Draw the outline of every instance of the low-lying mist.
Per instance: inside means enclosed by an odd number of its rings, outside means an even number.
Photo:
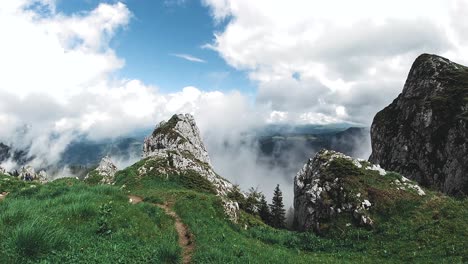
[[[282,191],[286,209],[293,205],[293,185],[294,177],[307,161],[311,158],[322,148],[337,150],[357,158],[367,159],[371,153],[369,129],[363,129],[356,133],[347,133],[355,128],[341,132],[337,132],[316,137],[311,135],[294,135],[289,139],[271,140],[279,137],[239,136],[226,138],[221,142],[205,135],[205,141],[213,166],[218,173],[235,184],[239,184],[242,190],[247,190],[251,187],[257,188],[271,201],[274,189],[278,183]]]
[[[353,128],[347,129],[343,127],[317,131],[282,130],[272,133],[265,133],[265,127],[251,126],[241,129],[231,126],[224,130],[211,123],[205,124],[203,120],[213,120],[204,117],[201,123],[201,132],[215,171],[235,184],[240,186],[242,190],[247,191],[250,187],[257,188],[271,200],[274,189],[278,183],[283,193],[286,209],[293,205],[293,183],[295,175],[314,154],[322,148],[333,149],[355,157],[366,159],[370,156],[370,143],[369,130],[365,128]],[[8,142],[12,149],[0,149],[0,165],[9,171],[17,170],[26,165],[32,165],[36,170],[45,169],[51,179],[66,177],[76,177],[83,178],[90,169],[94,168],[104,156],[108,155],[119,169],[123,169],[140,160],[144,135],[150,134],[150,130],[134,135],[123,136],[112,139],[91,140],[84,137],[75,136],[73,140],[65,141],[63,136],[48,137],[48,141],[44,140],[34,141],[34,129],[28,128],[17,134],[15,138]]]

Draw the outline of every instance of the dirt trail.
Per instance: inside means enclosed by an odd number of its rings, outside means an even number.
[[[193,236],[190,232],[188,228],[182,221],[178,215],[173,211],[167,203],[165,204],[153,204],[163,209],[166,214],[174,218],[175,222],[175,227],[178,234],[178,239],[179,244],[182,249],[182,263],[191,263],[191,258],[194,250],[195,244],[194,246]],[[129,197],[131,204],[137,204],[143,201],[141,197],[130,195]]]

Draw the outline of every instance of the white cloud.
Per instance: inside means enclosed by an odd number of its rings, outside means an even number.
[[[465,38],[467,9],[466,0],[452,0],[450,5],[446,0],[418,0],[414,1],[394,0],[375,1],[369,0],[343,1],[333,0],[329,1],[299,0],[290,1],[204,0],[205,4],[210,7],[215,21],[229,20],[225,29],[215,34],[214,41],[204,46],[218,52],[227,63],[237,69],[248,71],[250,79],[258,83],[257,103],[269,105],[275,111],[288,112],[290,120],[299,120],[309,117],[311,122],[318,120],[328,121],[345,120],[369,124],[375,113],[393,100],[400,91],[412,62],[420,53],[436,53],[460,62],[467,61],[468,50],[462,42]],[[345,114],[336,108],[339,106],[346,110]]]
[[[179,92],[168,94],[161,94],[156,87],[147,85],[138,80],[127,80],[117,79],[111,74],[123,67],[124,62],[108,44],[119,30],[125,29],[133,15],[123,3],[107,4],[99,4],[94,10],[68,15],[56,12],[54,0],[23,0],[21,1],[8,1],[0,5],[0,30],[2,37],[0,44],[0,99],[0,142],[8,143],[18,148],[30,148],[30,155],[38,157],[31,164],[37,167],[45,166],[57,162],[61,154],[72,140],[84,135],[91,139],[111,138],[127,134],[133,130],[151,127],[159,121],[179,112],[189,112],[195,114],[200,121],[202,129],[212,126],[219,128],[222,120],[226,126],[232,128],[238,125],[231,122],[239,122],[247,115],[238,113],[245,110],[247,99],[239,93],[204,92],[194,87],[185,87]],[[187,59],[202,61],[189,55]]]
[[[173,56],[184,59],[188,61],[194,62],[205,63],[206,63],[206,61],[202,59],[196,57],[188,54],[181,54],[175,53],[177,54],[170,54]]]

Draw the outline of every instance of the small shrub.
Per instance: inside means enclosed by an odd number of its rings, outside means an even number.
[[[99,215],[98,224],[98,228],[96,232],[97,233],[101,235],[107,235],[112,233],[112,231],[109,222],[110,218],[112,214],[112,202],[108,202],[110,203],[103,204],[100,206],[99,211],[100,217]]]

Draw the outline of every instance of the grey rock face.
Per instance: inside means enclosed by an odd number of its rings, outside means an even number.
[[[118,170],[116,166],[108,156],[105,156],[100,162],[97,168],[92,172],[85,177],[85,180],[89,178],[91,173],[96,173],[101,176],[102,176],[102,178],[100,182],[102,184],[112,184],[114,183],[115,175]]]
[[[401,173],[427,187],[434,188],[451,195],[468,195],[468,68],[441,57],[433,55],[424,54],[416,59],[410,71],[402,93],[388,106],[375,116],[371,129],[372,154],[368,160],[373,163],[380,164],[383,168]]]
[[[372,228],[375,223],[374,219],[375,213],[374,209],[376,204],[384,202],[378,199],[392,193],[394,198],[410,195],[414,200],[426,195],[422,188],[403,176],[393,173],[389,174],[379,166],[363,160],[355,159],[338,152],[326,150],[322,150],[312,157],[297,174],[294,181],[294,219],[298,229],[302,231],[312,230],[318,233],[326,232],[330,225],[337,225],[337,219],[348,221],[343,228],[355,225],[361,227]]]
[[[99,165],[96,170],[99,174],[99,175],[103,176],[101,183],[106,184],[110,184],[114,182],[114,178],[115,174],[118,170],[116,166],[108,156],[106,156],[100,161]]]
[[[352,162],[357,169],[363,168],[361,162],[343,154],[335,151],[322,150],[316,154],[314,158],[311,158],[297,174],[294,181],[294,216],[297,226],[300,231],[312,230],[319,233],[322,229],[321,225],[326,223],[337,217],[338,214],[343,214],[347,213],[352,215],[352,220],[357,222],[362,226],[372,227],[374,222],[366,211],[373,205],[359,194],[353,194],[343,181],[343,177],[347,176],[329,172],[330,166],[332,161],[338,159],[343,159]],[[366,169],[379,171],[381,175],[386,172],[378,167],[370,167]]]
[[[6,173],[6,169],[4,169],[4,168],[0,166],[0,174],[5,174]]]
[[[37,180],[41,182],[41,183],[45,183],[48,182],[48,176],[46,172],[42,170],[38,173],[36,173],[35,169],[29,165],[27,166],[22,167],[19,173],[18,178],[25,181],[30,181]]]
[[[164,174],[168,174],[172,172],[178,173],[192,171],[197,173],[211,182],[215,188],[216,192],[223,200],[226,214],[233,220],[236,221],[239,208],[237,203],[233,202],[226,198],[227,194],[233,189],[233,185],[227,180],[216,174],[213,168],[209,157],[203,142],[201,138],[199,130],[192,115],[188,114],[179,114],[174,116],[166,122],[161,122],[150,136],[145,139],[143,150],[143,157],[155,160],[163,160],[168,162],[167,166],[160,166],[149,169],[156,170]],[[140,175],[146,173],[146,167],[141,167]]]
[[[145,139],[143,150],[143,157],[157,156],[162,152],[173,151],[190,153],[198,160],[211,166],[211,163],[207,152],[203,142],[201,139],[199,130],[192,115],[188,114],[179,114],[173,116],[168,122],[164,121],[159,124],[151,135]]]

